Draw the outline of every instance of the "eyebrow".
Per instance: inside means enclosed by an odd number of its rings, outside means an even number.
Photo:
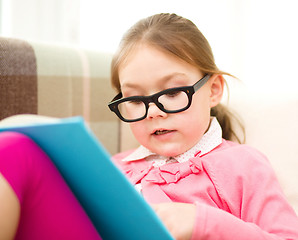
[[[162,77],[158,80],[158,85],[164,85],[171,80],[176,77],[180,77],[181,76],[186,77],[186,75],[187,74],[176,72],[173,73]],[[120,87],[123,88],[131,88],[138,89],[142,88],[142,85],[141,84],[137,84],[128,82],[129,83],[124,83],[124,85]],[[188,80],[188,77],[187,78]]]

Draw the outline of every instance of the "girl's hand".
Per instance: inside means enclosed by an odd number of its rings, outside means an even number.
[[[172,235],[176,240],[190,240],[191,238],[194,226],[196,213],[196,207],[194,204],[180,203],[176,203],[172,202],[170,203],[166,203],[156,204],[152,205],[153,208]]]

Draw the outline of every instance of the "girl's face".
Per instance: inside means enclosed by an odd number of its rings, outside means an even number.
[[[192,103],[189,109],[182,112],[169,114],[162,111],[153,103],[150,103],[147,117],[141,121],[130,123],[131,129],[138,142],[153,152],[165,156],[176,156],[188,150],[196,144],[202,137],[208,128],[210,120],[210,108],[216,105],[220,100],[223,88],[223,78],[218,75],[213,75],[204,86],[199,89],[193,96]],[[191,86],[204,76],[197,68],[170,54],[146,44],[140,44],[128,57],[124,63],[120,66],[119,73],[120,84],[123,97],[151,95],[157,92],[170,88],[186,86]]]

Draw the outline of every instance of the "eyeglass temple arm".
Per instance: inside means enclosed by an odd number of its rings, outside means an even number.
[[[194,90],[195,92],[199,89],[209,80],[210,76],[209,74],[206,74],[202,79],[195,84],[194,84],[193,88],[194,86]]]
[[[114,101],[122,98],[122,93],[121,92],[115,96],[112,100],[111,102],[113,102]]]

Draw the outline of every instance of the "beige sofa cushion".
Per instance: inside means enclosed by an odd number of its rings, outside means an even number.
[[[289,201],[298,213],[298,153],[298,93],[282,92],[277,93],[255,92],[248,90],[243,87],[231,89],[231,96],[229,104],[231,108],[235,110],[242,118],[246,129],[246,143],[258,149],[266,155],[274,168],[279,179],[281,185]]]
[[[5,38],[0,38],[0,55],[1,59],[0,72],[0,88],[1,92],[0,101],[0,119],[17,114],[36,114],[54,117],[58,117],[83,116],[99,139],[111,154],[118,152],[119,148],[118,134],[119,130],[119,120],[108,109],[107,104],[114,95],[114,91],[110,88],[110,70],[111,54],[107,54],[94,51],[88,51],[80,48],[34,42],[27,42],[20,40]]]

